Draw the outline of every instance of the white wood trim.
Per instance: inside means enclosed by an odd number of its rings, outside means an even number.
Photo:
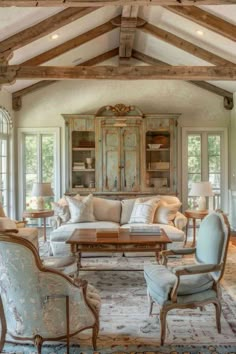
[[[187,135],[190,133],[217,133],[221,134],[222,138],[222,149],[221,153],[222,169],[221,192],[222,200],[222,209],[227,213],[229,208],[228,189],[228,129],[221,127],[182,127],[182,174],[182,198],[183,210],[187,209],[187,175],[186,171],[187,161]]]
[[[55,145],[54,149],[55,157],[55,164],[56,168],[55,175],[55,191],[54,189],[55,196],[55,200],[58,200],[60,198],[61,190],[61,165],[60,152],[61,154],[60,148],[61,144],[60,143],[60,127],[46,128],[42,128],[18,128],[18,197],[19,195],[18,202],[18,211],[20,219],[23,212],[23,189],[22,191],[23,183],[23,173],[22,166],[24,166],[23,159],[23,135],[26,134],[38,135],[43,134],[51,134],[55,136]]]

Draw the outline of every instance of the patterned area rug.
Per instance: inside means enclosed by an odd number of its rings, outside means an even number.
[[[218,334],[216,328],[214,307],[210,304],[202,313],[198,310],[177,310],[169,312],[167,319],[167,335],[165,345],[161,347],[159,340],[160,329],[158,317],[158,309],[156,305],[153,317],[148,317],[148,305],[146,295],[146,285],[142,271],[144,263],[155,262],[155,258],[149,257],[112,257],[83,259],[83,266],[90,269],[90,271],[81,271],[80,276],[99,289],[102,298],[101,321],[97,352],[93,352],[91,344],[91,336],[89,332],[84,332],[77,338],[71,340],[70,353],[82,354],[139,353],[150,354],[154,353],[211,354],[236,354],[236,284],[235,280],[236,264],[236,247],[231,246],[228,255],[227,265],[223,282],[223,305],[221,321],[222,333]],[[33,346],[5,344],[4,352],[11,353],[33,354],[35,350]],[[43,346],[43,354],[62,354],[66,353],[66,347],[61,343]],[[190,263],[189,258],[179,259],[170,259],[170,265],[176,265]],[[127,269],[130,271],[123,270],[117,271],[110,268]],[[99,267],[111,269],[98,271]]]

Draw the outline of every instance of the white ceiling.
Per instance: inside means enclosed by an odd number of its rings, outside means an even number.
[[[157,6],[149,6],[147,7],[140,7],[138,16],[150,23],[166,30],[205,49],[214,53],[236,64],[236,43],[197,24],[171,12],[164,8]],[[29,44],[19,49],[14,51],[14,55],[9,64],[19,64],[64,42],[108,21],[112,18],[121,14],[123,8],[114,6],[107,6],[99,9],[55,31],[59,36],[57,40],[51,40],[52,33]],[[211,65],[211,64],[151,36],[137,29],[134,45],[134,49],[173,65]],[[0,9],[0,40],[6,39],[12,35],[37,23],[63,10],[63,8],[26,8],[6,7]],[[114,48],[118,47],[119,43],[119,27],[108,33],[86,43],[42,65],[76,65]],[[236,5],[218,5],[214,6],[200,6],[205,10],[231,23],[236,24]],[[37,80],[19,80],[13,85],[4,87],[10,92],[14,92],[25,87],[32,85]],[[236,81],[215,81],[211,83],[232,92],[236,92]],[[109,60],[109,65],[118,65],[116,57],[112,60]],[[199,37],[196,33],[197,30],[202,30],[205,34]],[[133,62],[139,65],[138,61]]]

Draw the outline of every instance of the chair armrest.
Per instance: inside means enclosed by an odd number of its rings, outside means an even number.
[[[222,264],[196,264],[194,265],[188,265],[176,267],[172,269],[172,271],[176,276],[187,275],[191,275],[205,273],[213,272],[221,270],[222,266]]]
[[[177,228],[181,230],[185,227],[187,223],[187,218],[180,212],[178,212],[177,211],[176,216],[174,220],[174,224]]]
[[[177,295],[178,289],[180,282],[180,277],[184,275],[192,275],[206,273],[218,271],[222,269],[223,265],[223,263],[221,264],[198,264],[187,266],[180,266],[173,269],[172,268],[172,272],[176,275],[176,280],[173,288],[171,294],[171,301],[173,302],[177,302]]]
[[[177,255],[187,255],[194,254],[196,250],[196,248],[179,248],[181,249],[165,250],[160,252],[160,256],[161,256],[163,261],[162,262],[163,265],[167,265],[168,260],[168,256]]]

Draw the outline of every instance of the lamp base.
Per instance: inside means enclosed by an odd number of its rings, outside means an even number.
[[[200,211],[206,210],[206,198],[204,196],[200,196],[198,200],[198,208],[196,208]]]
[[[44,210],[44,198],[42,197],[38,197],[36,202],[37,210]]]

